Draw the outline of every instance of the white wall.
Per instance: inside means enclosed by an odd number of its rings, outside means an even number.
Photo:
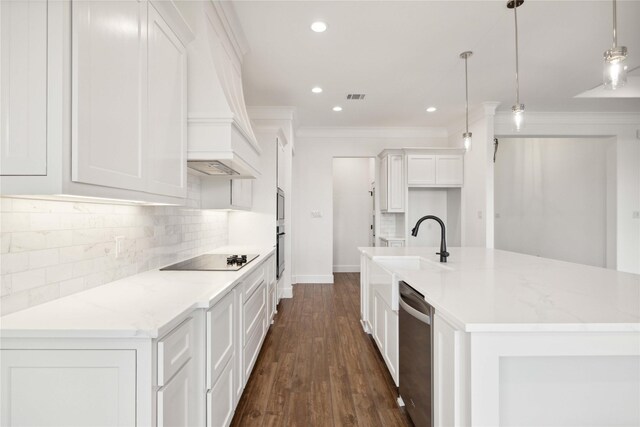
[[[256,128],[256,136],[262,150],[260,158],[260,167],[261,175],[252,181],[252,208],[250,212],[240,211],[234,211],[229,213],[229,245],[272,247],[276,245],[276,194],[277,190],[276,181],[276,143],[277,131],[262,130]]]
[[[188,206],[138,206],[10,198],[1,198],[1,229],[0,280],[2,292],[0,312],[3,315],[142,272],[186,259],[227,244],[228,239],[227,212],[200,210],[200,178],[189,174],[188,179]],[[115,258],[115,236],[124,236],[122,257]]]
[[[611,139],[591,138],[501,138],[495,169],[495,210],[497,217],[495,223],[495,248],[602,267],[607,266],[607,190],[608,186],[607,153],[614,143]]]
[[[640,114],[634,113],[528,113],[524,127],[519,136],[523,137],[560,136],[565,137],[592,136],[613,137],[616,143],[615,150],[616,165],[615,188],[616,266],[618,270],[640,274],[640,212],[640,140],[637,133],[640,129]],[[499,113],[495,119],[495,133],[500,138],[513,136],[510,113]]]
[[[462,227],[461,234],[462,246],[493,247],[493,228],[494,224],[493,199],[493,140],[494,136],[493,125],[495,110],[498,104],[493,102],[485,102],[480,110],[474,111],[470,119],[469,129],[473,136],[471,149],[465,154],[464,165],[464,185],[462,189],[461,218]],[[463,147],[461,134],[465,131],[461,126],[449,130],[449,145],[453,147]]]
[[[371,158],[333,158],[333,272],[360,272],[360,258],[357,247],[370,245],[371,224],[373,213],[373,204],[370,192],[372,179],[371,175],[375,173],[375,160]]]
[[[334,157],[376,157],[384,148],[427,147],[440,147],[447,146],[446,130],[434,129],[404,131],[372,129],[355,130],[345,129],[330,130],[300,129],[296,136],[296,155],[293,162],[295,179],[294,188],[294,246],[295,250],[294,267],[294,283],[333,283],[333,193],[332,166]],[[315,218],[310,215],[315,209],[321,213],[321,217]]]

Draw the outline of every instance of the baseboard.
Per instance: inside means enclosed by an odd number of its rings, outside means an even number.
[[[286,288],[282,288],[280,291],[280,298],[292,298],[293,296],[292,287],[288,287]]]
[[[352,273],[350,272],[359,273],[360,271],[360,266],[359,264],[357,265],[334,265],[333,268],[333,272],[336,273]]]
[[[294,283],[299,284],[309,283],[318,284],[334,284],[334,279],[333,274],[329,275],[300,275],[292,277]]]

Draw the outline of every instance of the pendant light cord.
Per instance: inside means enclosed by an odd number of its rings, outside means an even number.
[[[516,71],[515,75],[516,79],[516,105],[518,106],[520,105],[519,96],[519,75],[518,42],[518,28],[517,13],[517,9],[518,5],[517,0],[513,0],[514,4],[513,11],[514,9],[515,29],[515,40],[516,62]]]
[[[468,98],[469,100],[468,93],[468,72],[467,68],[468,56],[465,56],[465,85],[466,105],[465,103],[466,109],[466,133],[470,132],[469,131],[469,103]]]
[[[613,0],[613,48],[614,50],[617,46],[617,4],[616,0]]]

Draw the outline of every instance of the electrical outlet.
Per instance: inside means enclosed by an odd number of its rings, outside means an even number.
[[[322,212],[318,210],[312,210],[311,213],[311,217],[314,218],[321,218],[322,216]]]
[[[640,219],[640,211],[633,211],[632,214],[632,218],[635,219]]]
[[[483,219],[483,211],[479,210],[478,212],[477,210],[477,218],[479,219]]]
[[[116,236],[115,239],[115,257],[116,259],[120,259],[122,257],[122,253],[124,249],[124,241],[125,237],[123,236]]]
[[[500,219],[501,217],[500,213],[495,213],[495,217],[496,219]]]

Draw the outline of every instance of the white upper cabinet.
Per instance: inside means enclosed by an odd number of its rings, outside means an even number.
[[[185,197],[187,175],[186,168],[187,136],[187,57],[185,48],[178,38],[152,5],[149,7],[148,26],[148,141],[149,145],[148,156],[148,192],[180,197]]]
[[[458,187],[463,185],[463,154],[407,154],[407,183],[409,187]],[[437,151],[445,151],[441,149]]]
[[[408,171],[407,175],[408,185],[431,185],[436,183],[436,155],[407,155],[408,167]]]
[[[381,159],[380,168],[380,183],[379,188],[380,204],[380,208],[382,212],[399,213],[404,212],[405,206],[405,191],[406,193],[404,174],[404,156],[401,154],[384,154]]]
[[[3,195],[63,195],[108,198],[156,203],[183,204],[186,197],[187,114],[187,62],[185,45],[194,37],[174,2],[155,2],[136,0],[48,2],[37,1],[2,1],[1,103]]]
[[[0,4],[0,126],[1,155],[0,174],[5,175],[46,175],[47,171],[46,157],[47,149],[47,111],[46,107],[47,83],[47,4],[46,0],[20,1],[16,0],[8,1],[2,0]]]
[[[144,171],[147,154],[146,104],[147,96],[147,1],[74,1],[72,10],[72,180],[78,182],[142,191],[146,190],[146,177]]]

